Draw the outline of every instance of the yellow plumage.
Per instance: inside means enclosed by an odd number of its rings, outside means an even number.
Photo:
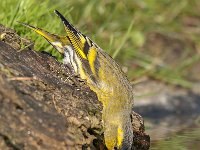
[[[120,149],[131,149],[133,135],[130,115],[132,110],[133,100],[132,87],[118,64],[106,53],[96,44],[90,39],[72,26],[58,11],[54,11],[61,19],[64,25],[67,35],[62,37],[57,35],[48,33],[48,32],[38,28],[26,24],[22,24],[32,29],[36,32],[44,37],[51,44],[62,54],[64,55],[63,64],[71,65],[75,72],[79,74],[81,78],[86,80],[90,88],[97,94],[98,98],[103,104],[103,114],[102,118],[104,123],[104,133],[105,143],[108,149],[111,150],[115,148]]]

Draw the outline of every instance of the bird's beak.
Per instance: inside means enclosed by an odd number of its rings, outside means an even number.
[[[63,36],[59,36],[54,34],[52,34],[44,30],[30,25],[25,23],[19,22],[17,22],[31,29],[37,33],[43,36],[56,50],[58,50],[59,53],[64,54],[64,47],[66,44],[67,46],[69,42],[67,37]]]

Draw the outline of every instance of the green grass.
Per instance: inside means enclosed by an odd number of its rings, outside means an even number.
[[[200,2],[196,0],[184,0],[180,1],[168,0],[161,1],[151,0],[146,1],[138,0],[127,0],[120,1],[110,0],[106,1],[90,0],[68,0],[66,1],[62,0],[58,1],[54,0],[41,1],[31,0],[3,0],[0,5],[0,23],[14,29],[23,37],[27,37],[35,42],[35,49],[39,51],[46,51],[55,54],[51,47],[44,39],[33,32],[17,23],[16,21],[24,22],[44,29],[50,32],[63,35],[65,34],[62,24],[58,18],[53,12],[54,8],[58,10],[81,31],[87,35],[112,56],[121,64],[128,68],[128,75],[131,80],[136,80],[141,77],[146,76],[163,81],[170,84],[177,85],[188,88],[192,88],[192,81],[199,79],[196,76],[191,79],[190,72],[196,64],[200,62],[200,54],[199,50],[200,42],[199,30],[200,20],[199,22],[200,15],[198,6],[200,6]],[[164,45],[163,47],[160,38],[155,38],[153,42],[147,42],[152,40],[151,34],[158,34],[164,39],[164,43],[169,43]],[[178,55],[174,58],[175,50],[179,51]],[[173,64],[170,60],[170,57],[174,57]],[[173,42],[175,46],[171,45]]]

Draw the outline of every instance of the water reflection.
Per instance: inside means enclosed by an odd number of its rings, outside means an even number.
[[[152,81],[145,85],[147,86],[142,85],[136,88],[136,93],[139,93],[136,98],[134,110],[143,116],[145,121],[146,130],[147,134],[149,134],[151,138],[151,149],[154,150],[196,150],[200,149],[200,94],[189,91],[185,89],[181,89],[176,87],[172,87],[155,81]],[[146,93],[152,93],[142,97],[139,94],[142,93]]]
[[[152,141],[151,146],[151,150],[196,150],[200,149],[200,126],[198,126],[196,127],[188,128],[183,131],[179,132],[173,134],[167,138],[163,140]]]

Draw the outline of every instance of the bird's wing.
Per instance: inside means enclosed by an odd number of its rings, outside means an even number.
[[[89,52],[95,44],[86,36],[83,34],[70,23],[69,22],[67,19],[66,20],[62,14],[60,14],[56,9],[55,11],[56,15],[61,19],[64,25],[66,31],[70,41],[77,53],[77,54],[81,56],[82,58],[87,59],[87,56]]]
[[[76,52],[80,58],[85,60],[87,61],[83,61],[83,64],[84,62],[87,67],[89,63],[89,69],[93,72],[91,73],[96,74],[97,68],[98,70],[99,65],[97,65],[98,63],[97,55],[98,51],[98,46],[88,37],[83,34],[70,23],[69,22],[67,19],[66,20],[62,14],[60,14],[56,9],[55,11],[56,15],[61,19],[64,25],[65,29],[67,33],[67,35],[71,44]]]

